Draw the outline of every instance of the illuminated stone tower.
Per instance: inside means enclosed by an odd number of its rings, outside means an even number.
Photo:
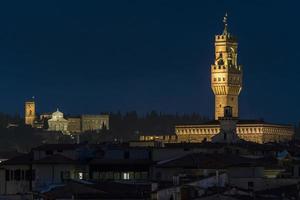
[[[238,65],[237,60],[237,50],[238,44],[236,38],[228,32],[227,21],[227,14],[226,14],[223,21],[225,26],[222,35],[215,35],[215,63],[211,67],[211,86],[213,91],[215,95],[215,119],[218,120],[218,118],[224,116],[224,107],[228,106],[232,107],[232,117],[238,117],[238,97],[241,91],[242,87],[242,66]]]
[[[35,113],[35,105],[34,98],[33,98],[30,100],[25,102],[25,124],[33,126],[36,116]]]

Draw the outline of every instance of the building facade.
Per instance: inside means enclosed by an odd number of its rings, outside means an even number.
[[[34,99],[32,99],[30,100],[25,102],[25,124],[28,125],[33,126],[36,118],[36,114],[35,105]]]
[[[263,121],[251,120],[239,120],[236,126],[236,131],[239,138],[244,140],[261,144],[271,142],[283,142],[292,140],[295,132],[294,127],[291,125],[276,124],[268,123]],[[195,143],[200,143],[206,141],[210,142],[214,136],[216,136],[221,130],[220,125],[218,121],[213,121],[201,124],[189,125],[181,125],[175,126],[175,131],[176,135],[154,135],[140,136],[139,141],[158,141],[166,143],[180,143],[184,142]]]
[[[286,125],[267,123],[263,121],[247,120],[240,120],[237,124],[236,131],[238,136],[242,139],[248,141],[259,143],[261,144],[271,142],[281,142],[288,141],[292,140],[294,133],[294,127],[290,125]],[[218,121],[213,121],[208,123],[195,125],[180,125],[175,127],[177,138],[177,142],[196,142],[211,141],[214,136],[220,132],[220,126]]]
[[[56,131],[67,132],[68,130],[68,122],[64,117],[63,113],[61,112],[57,109],[57,111],[53,113],[51,119],[48,120],[48,126],[49,126],[48,130],[51,131]]]
[[[67,119],[68,121],[68,132],[73,133],[77,133],[89,131],[97,131],[105,129],[109,130],[109,115],[82,115],[79,117],[71,117]]]
[[[73,133],[80,133],[81,131],[81,119],[79,118],[73,117],[71,117],[67,119],[68,121],[68,132]]]
[[[81,126],[82,132],[91,131],[98,131],[105,128],[108,129],[109,129],[109,115],[82,115],[81,118]]]

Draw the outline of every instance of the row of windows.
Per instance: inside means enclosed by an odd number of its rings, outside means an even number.
[[[227,69],[226,68],[225,66],[220,66],[219,64],[218,69]],[[214,70],[216,70],[217,68],[218,67],[214,66]]]
[[[18,169],[16,170],[6,170],[5,173],[5,177],[6,181],[14,181],[12,180],[19,181],[24,180],[28,181],[32,180],[33,182],[35,179],[35,170],[24,170]]]
[[[216,78],[216,77],[213,79],[215,83],[217,80],[218,82],[222,81],[226,81],[226,78],[224,77],[220,77]],[[232,81],[238,81],[241,79],[238,77],[230,77],[229,80]]]
[[[214,66],[214,70],[219,69],[219,70],[222,69],[226,69],[226,66],[222,65],[217,65],[219,66]],[[236,66],[235,65],[235,69],[241,70],[240,69],[240,67]],[[231,65],[230,64],[230,66],[231,66]]]
[[[240,133],[255,133],[259,132],[272,133],[287,133],[288,131],[283,129],[273,128],[241,128],[237,128],[237,132]],[[219,129],[211,128],[213,129],[203,129],[199,128],[201,129],[187,129],[177,130],[177,133],[218,133],[219,131]]]
[[[201,133],[199,132],[204,133],[202,132],[207,133],[217,133],[221,130],[219,129],[183,129],[181,130],[177,130],[177,133]]]
[[[102,121],[96,120],[84,120],[83,124],[84,123],[92,123],[101,124],[105,124],[108,122],[101,120]]]
[[[172,140],[176,139],[176,136],[174,135],[169,136],[165,135],[167,136],[141,136],[141,139],[144,140]]]
[[[186,130],[179,130],[176,132],[181,133],[179,132],[184,133],[184,132],[187,133],[201,133],[199,132],[203,133],[201,132],[207,133],[205,132],[210,133],[208,132],[216,133],[220,131],[220,129],[188,129]],[[255,128],[251,128],[247,129],[249,128],[243,129],[237,128],[237,132],[249,132],[247,131],[253,132],[260,131],[258,130],[262,131],[262,129]]]
[[[226,81],[225,77],[222,78],[220,77],[216,78],[214,78],[214,82],[219,81],[219,82],[223,80],[224,81]]]
[[[132,172],[134,171],[128,172],[117,172],[110,171],[106,172],[93,172],[92,174],[92,178],[98,180],[144,180],[148,179],[148,172]]]

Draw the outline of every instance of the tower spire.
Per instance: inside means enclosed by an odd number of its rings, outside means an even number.
[[[227,35],[228,34],[228,30],[227,26],[228,26],[227,20],[228,16],[226,11],[224,18],[223,17],[224,28],[223,35]]]

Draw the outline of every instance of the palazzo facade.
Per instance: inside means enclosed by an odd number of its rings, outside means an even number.
[[[175,135],[165,136],[154,135],[152,136],[140,136],[140,140],[143,141],[155,140],[167,142],[196,142],[211,141],[212,137],[220,132],[220,124],[218,120],[224,116],[224,107],[228,106],[232,108],[232,116],[238,119],[238,98],[242,88],[242,81],[243,73],[242,66],[237,63],[237,49],[238,45],[237,40],[234,36],[229,33],[227,23],[227,16],[226,14],[223,21],[224,23],[224,31],[219,35],[215,35],[215,58],[214,63],[211,67],[211,87],[215,97],[215,120],[207,123],[194,125],[179,125],[175,126]],[[277,142],[283,142],[292,140],[295,131],[293,125],[285,125],[269,123],[257,120],[239,120],[236,125],[236,132],[239,137],[244,140],[258,143]]]
[[[258,143],[263,144],[261,143],[276,142],[283,142],[287,141],[292,140],[294,132],[294,127],[290,125],[283,125],[277,124],[267,123],[263,121],[240,120],[237,124],[236,130],[239,137],[244,140]],[[217,121],[196,125],[180,125],[175,127],[175,131],[177,136],[177,142],[196,142],[211,141],[212,137],[220,132],[220,125]]]

